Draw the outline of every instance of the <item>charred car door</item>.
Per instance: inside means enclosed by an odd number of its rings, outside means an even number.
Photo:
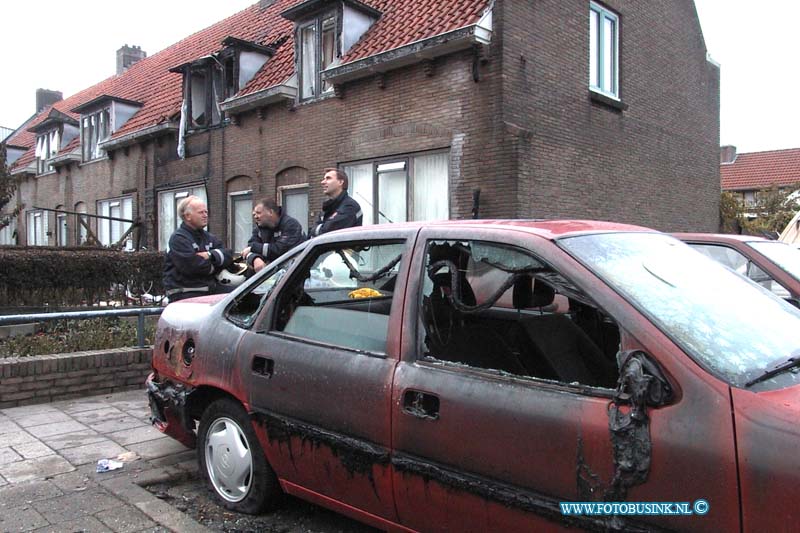
[[[395,519],[389,463],[391,383],[399,348],[399,331],[407,266],[404,258],[410,254],[411,231],[383,234],[381,241],[365,240],[338,242],[326,236],[301,259],[273,295],[271,306],[239,344],[239,358],[247,361],[250,404],[266,445],[267,455],[285,490],[324,505],[337,507],[337,501],[390,521]]]
[[[738,515],[720,510],[713,521],[689,522],[690,517],[622,517],[562,516],[559,501],[692,501],[703,497],[724,509],[736,509],[737,495],[731,416],[725,387],[709,388],[702,375],[675,363],[678,351],[627,304],[547,239],[507,229],[500,236],[491,230],[465,232],[456,228],[430,228],[421,231],[411,271],[417,283],[409,287],[401,360],[395,377],[392,408],[393,461],[398,517],[404,525],[423,531],[518,531],[560,525],[591,529],[738,528]]]

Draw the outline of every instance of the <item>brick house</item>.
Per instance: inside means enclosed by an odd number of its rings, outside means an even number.
[[[719,198],[719,68],[709,61],[693,1],[557,1],[465,0],[264,0],[151,56],[130,64],[127,70],[44,109],[7,141],[26,148],[10,168],[21,180],[17,199],[26,206],[18,222],[20,244],[74,244],[90,237],[75,212],[110,217],[89,220],[90,231],[104,244],[114,243],[129,226],[118,219],[139,219],[145,246],[163,248],[176,223],[176,202],[189,193],[206,197],[210,212],[209,228],[239,250],[250,232],[252,202],[261,197],[275,198],[305,224],[314,218],[323,198],[318,184],[325,167],[340,166],[351,176],[350,192],[362,206],[366,223],[470,217],[478,204],[480,217],[548,218],[559,217],[606,219],[670,230],[715,231]]]
[[[737,195],[743,204],[751,206],[755,204],[757,192],[775,187],[782,189],[800,185],[800,148],[745,153],[737,154],[736,146],[723,146],[720,150],[720,170],[722,190],[731,192]]]

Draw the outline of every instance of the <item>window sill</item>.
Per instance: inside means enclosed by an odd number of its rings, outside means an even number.
[[[92,159],[88,161],[83,161],[79,163],[79,167],[81,167],[103,161],[108,161],[109,159],[107,155],[106,156],[102,156],[98,158]]]
[[[38,173],[35,175],[36,179],[46,177],[57,174],[57,170],[48,170],[48,171],[42,173]]]
[[[331,99],[337,97],[333,91],[329,91],[316,97],[311,97],[301,100],[297,100],[296,103],[297,106],[306,106],[304,105],[312,104],[326,100]]]
[[[628,110],[628,105],[619,100],[590,89],[589,92],[589,97],[592,102],[596,103],[620,112]]]

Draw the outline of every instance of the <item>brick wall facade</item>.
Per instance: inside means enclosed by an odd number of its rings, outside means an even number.
[[[122,348],[111,350],[103,350],[63,354],[0,359],[0,409],[10,407],[77,398],[95,394],[104,394],[126,390],[142,389],[145,379],[151,370],[152,348]]]
[[[185,160],[176,158],[176,136],[167,136],[115,152],[112,159],[68,167],[59,173],[28,179],[19,190],[25,205],[68,206],[83,201],[94,214],[97,200],[129,192],[135,200],[134,215],[143,214],[145,245],[156,246],[158,191],[181,185],[206,183],[211,231],[229,239],[227,194],[249,182],[255,198],[276,195],[277,186],[309,181],[309,220],[313,220],[323,198],[318,184],[324,168],[349,162],[435,150],[449,150],[449,201],[451,218],[467,218],[471,215],[473,189],[481,188],[481,217],[589,218],[641,224],[669,231],[712,231],[717,228],[719,193],[718,147],[719,131],[719,69],[707,60],[699,24],[692,2],[611,0],[604,4],[620,16],[620,96],[627,109],[620,110],[592,100],[588,88],[588,4],[579,0],[522,2],[498,0],[494,7],[492,44],[478,51],[468,50],[435,59],[432,70],[420,63],[345,84],[341,96],[290,106],[283,103],[243,113],[235,123],[188,135]],[[21,217],[18,231],[24,243],[26,221]]]

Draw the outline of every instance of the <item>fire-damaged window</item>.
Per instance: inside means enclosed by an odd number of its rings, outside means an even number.
[[[385,354],[390,313],[393,301],[395,284],[401,265],[405,242],[341,244],[319,249],[308,257],[303,265],[296,270],[279,295],[274,330],[298,339],[359,351],[381,354]]]
[[[297,37],[299,57],[299,74],[300,96],[303,100],[317,97],[332,90],[332,85],[321,80],[320,73],[330,66],[339,56],[337,34],[337,19],[335,13],[329,13],[298,27]]]
[[[209,65],[204,67],[193,68],[189,71],[187,87],[188,112],[190,119],[190,128],[201,128],[218,124],[220,117],[218,102],[219,83],[222,76],[214,75],[217,71]]]
[[[237,296],[226,311],[226,317],[232,322],[242,327],[249,328],[266,302],[274,288],[287,272],[295,261],[296,253],[276,265],[271,265],[268,274],[259,282]]]
[[[449,218],[448,189],[449,152],[434,152],[409,156],[402,156],[365,162],[347,163],[341,166],[349,178],[349,194],[361,205],[364,225],[410,221],[443,220]]]
[[[546,263],[524,251],[504,244],[475,241],[429,241],[427,247],[418,332],[421,358],[494,372],[608,389],[615,388],[618,376],[616,361],[620,340],[620,330],[614,320],[601,309],[582,291]]]
[[[81,122],[81,135],[82,157],[84,162],[99,158],[105,155],[105,151],[100,148],[99,144],[109,138],[111,133],[111,119],[110,108],[105,108],[96,112],[82,117]]]

